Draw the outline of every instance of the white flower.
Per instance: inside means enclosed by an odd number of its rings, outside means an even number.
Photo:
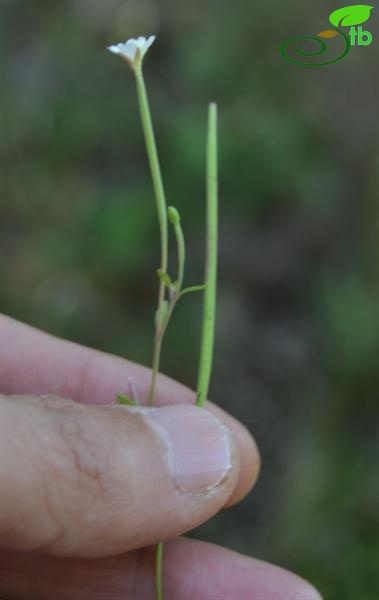
[[[128,40],[124,43],[120,43],[116,45],[112,45],[108,47],[108,50],[113,53],[118,55],[129,63],[133,67],[141,60],[142,60],[147,51],[156,39],[156,35],[152,35],[146,39],[143,35],[136,39],[132,38]]]

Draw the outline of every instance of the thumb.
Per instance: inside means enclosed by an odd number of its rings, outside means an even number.
[[[207,410],[190,405],[176,405],[159,408],[112,406],[90,406],[51,396],[0,396],[0,546],[25,550],[38,550],[55,554],[88,557],[97,557],[119,553],[172,538],[201,524],[221,508],[233,491],[239,476],[239,453],[229,430]]]

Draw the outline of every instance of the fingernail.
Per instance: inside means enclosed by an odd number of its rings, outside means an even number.
[[[176,486],[180,491],[190,493],[203,493],[211,490],[220,484],[229,472],[232,466],[231,453],[231,439],[227,428],[207,410],[199,407],[186,405],[180,405],[157,408],[145,409],[144,414],[164,440],[168,450],[168,457]]]

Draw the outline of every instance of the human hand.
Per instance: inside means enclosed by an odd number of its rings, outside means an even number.
[[[243,498],[255,482],[259,469],[259,456],[253,440],[243,426],[212,403],[207,403],[207,411],[193,406],[194,394],[183,386],[163,376],[158,379],[157,403],[161,408],[130,409],[114,403],[115,393],[125,390],[128,378],[135,380],[142,398],[147,394],[150,371],[139,365],[50,336],[6,317],[0,317],[0,598],[5,600],[149,600],[154,597],[154,543],[174,538],[204,522],[223,507],[231,505]],[[303,580],[281,569],[208,543],[179,538],[164,544],[164,586],[167,600],[319,600],[319,594]]]

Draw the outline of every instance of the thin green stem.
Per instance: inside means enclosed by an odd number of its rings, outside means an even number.
[[[142,71],[142,66],[140,63],[134,70],[136,78],[137,90],[140,112],[152,178],[156,201],[160,231],[161,247],[161,258],[160,267],[163,272],[167,271],[168,241],[167,210],[164,189],[156,144],[147,94]],[[148,397],[148,401],[151,406],[154,402],[156,382],[157,374],[159,370],[161,347],[161,339],[157,334],[159,330],[162,312],[162,306],[165,295],[165,283],[160,280],[158,298],[156,334],[154,340],[153,356],[152,363],[152,375]]]
[[[162,338],[161,336],[156,336],[154,340],[153,356],[152,363],[152,374],[151,379],[148,396],[148,404],[153,405],[155,398],[155,392],[157,375],[159,370],[161,352]],[[162,285],[161,283],[160,287],[161,289]]]
[[[156,596],[156,600],[163,600],[164,596],[163,591],[162,572],[163,556],[163,543],[159,543],[156,545],[155,564],[155,580]]]
[[[161,343],[162,343],[164,335],[168,326],[170,320],[177,301],[177,297],[170,301],[168,310],[166,318],[159,332],[158,331],[158,336]]]
[[[195,403],[199,406],[203,406],[207,397],[212,367],[215,323],[216,299],[217,273],[218,216],[218,186],[217,143],[217,105],[213,103],[209,105],[208,120],[207,149],[207,229],[205,285],[201,341],[200,359],[197,388],[197,399]]]
[[[161,249],[161,257],[160,268],[163,272],[167,272],[168,246],[168,232],[166,200],[156,144],[147,94],[142,71],[142,62],[134,70],[136,79],[137,91],[140,113],[153,183],[156,201],[160,231]],[[148,397],[148,402],[151,406],[154,402],[157,375],[159,370],[162,339],[158,334],[162,323],[163,306],[165,298],[165,283],[160,279],[158,298],[157,315],[156,321],[152,363],[152,373]],[[155,571],[156,593],[156,600],[163,600],[162,564],[163,544],[159,543],[156,547],[156,560]]]
[[[185,262],[185,244],[183,232],[180,222],[175,224],[174,225],[174,231],[177,245],[178,259],[178,266],[177,289],[178,294],[182,288],[184,276]]]

